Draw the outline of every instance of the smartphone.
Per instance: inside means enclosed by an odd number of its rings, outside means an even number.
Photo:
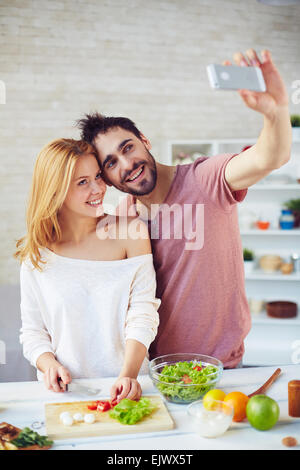
[[[259,67],[247,66],[241,66],[231,65],[225,66],[217,64],[211,64],[207,66],[208,77],[211,87],[215,89],[230,90],[244,89],[262,92],[266,91],[266,87],[263,75]]]

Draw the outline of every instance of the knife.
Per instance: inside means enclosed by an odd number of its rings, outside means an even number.
[[[60,384],[61,387],[66,391],[74,392],[76,393],[80,393],[88,395],[92,395],[94,396],[99,394],[101,390],[102,389],[97,389],[83,385],[77,383],[72,381],[71,383],[67,384]],[[58,381],[61,382],[61,380]]]

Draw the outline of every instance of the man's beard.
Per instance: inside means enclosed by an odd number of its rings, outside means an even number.
[[[150,162],[148,161],[141,161],[133,167],[130,171],[130,173],[136,169],[142,164],[143,164],[145,168],[146,164],[150,170],[150,175],[151,175],[149,180],[142,179],[140,183],[140,189],[132,189],[127,186],[126,189],[122,183],[117,185],[115,183],[113,186],[123,192],[130,194],[134,196],[143,196],[151,193],[154,189],[156,185],[157,179],[157,172],[155,160],[151,153],[147,149],[147,153],[150,158]],[[130,174],[127,174],[123,179],[126,184],[126,180]],[[112,184],[108,179],[107,177],[107,181]]]
[[[156,165],[154,161],[154,167],[152,168],[148,168],[150,169],[150,173],[151,175],[150,180],[146,181],[147,180],[142,180],[140,184],[140,189],[136,190],[132,189],[131,191],[130,187],[128,191],[124,191],[134,196],[143,196],[151,193],[154,189],[156,185],[157,179],[157,174]]]

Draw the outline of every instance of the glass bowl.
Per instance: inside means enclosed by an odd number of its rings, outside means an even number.
[[[221,401],[211,399],[209,409],[205,408],[202,400],[197,401],[190,404],[187,409],[187,413],[193,425],[194,432],[198,434],[200,437],[211,438],[219,437],[227,431],[233,421],[234,409],[231,404]]]
[[[220,379],[223,371],[223,365],[221,361],[216,358],[207,355],[188,353],[177,353],[157,357],[149,362],[149,373],[153,383],[160,394],[168,401],[181,404],[187,404],[200,399],[205,393],[216,386]],[[194,372],[197,367],[201,367],[200,374]],[[191,379],[189,376],[186,372],[191,373]]]

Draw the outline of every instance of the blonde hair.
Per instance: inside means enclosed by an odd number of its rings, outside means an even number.
[[[60,242],[62,234],[58,219],[58,211],[62,206],[67,194],[74,172],[76,163],[81,155],[88,154],[93,154],[98,161],[94,148],[89,144],[81,140],[67,139],[58,139],[51,142],[44,147],[39,154],[35,164],[26,215],[27,230],[27,234],[16,242],[17,250],[13,256],[23,262],[28,257],[35,268],[41,271],[40,263],[46,264],[41,258],[39,249],[48,247],[52,242]]]

